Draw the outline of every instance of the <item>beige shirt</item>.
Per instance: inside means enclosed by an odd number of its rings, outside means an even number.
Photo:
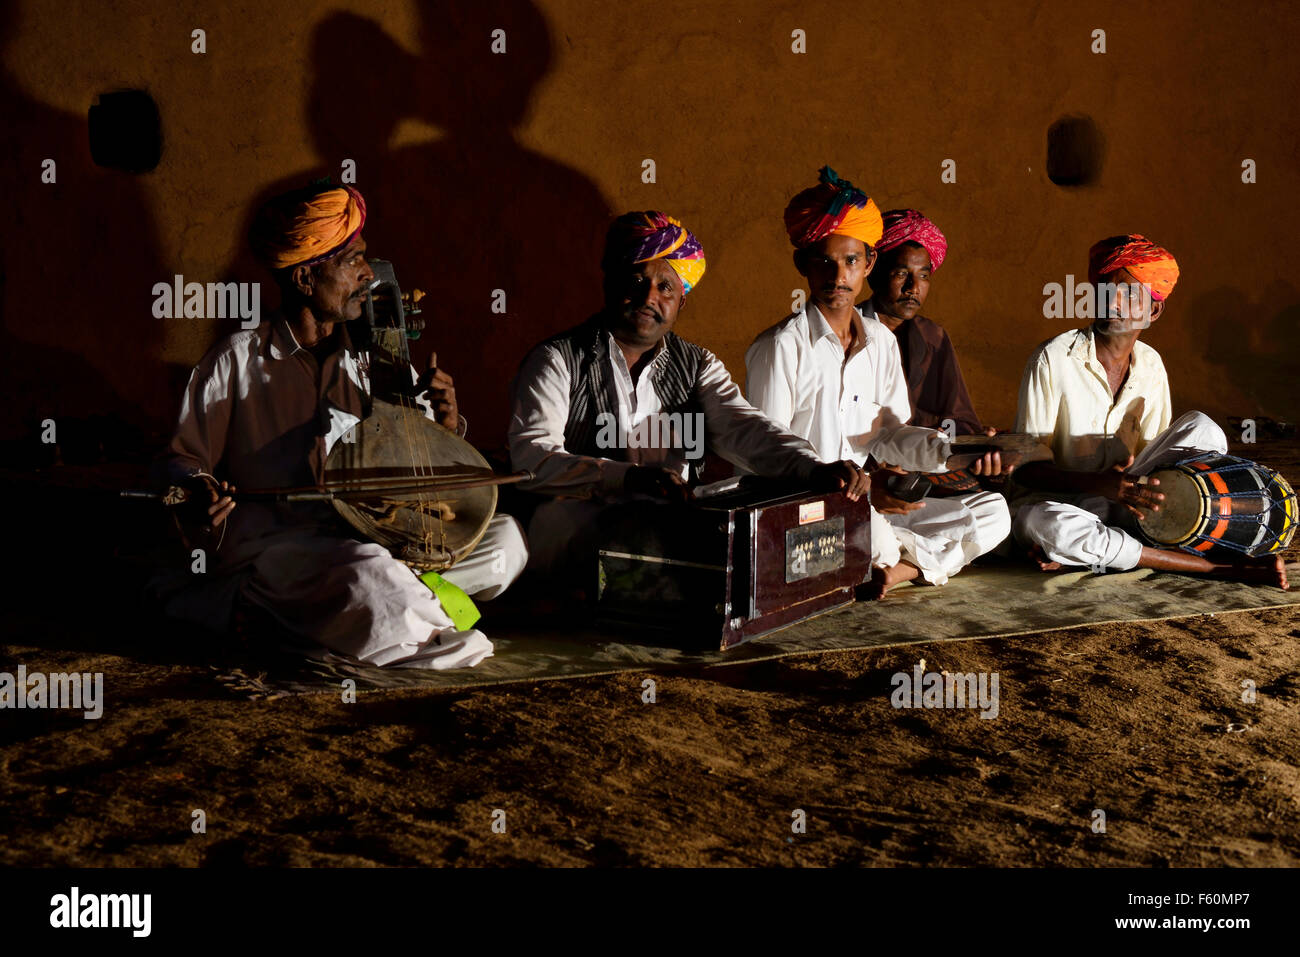
[[[1021,382],[1015,431],[1031,434],[1051,449],[1056,467],[1077,471],[1101,471],[1123,463],[1130,454],[1137,455],[1148,443],[1170,426],[1171,404],[1167,374],[1157,351],[1139,341],[1135,342],[1128,376],[1117,395],[1112,396],[1106,372],[1097,356],[1094,330],[1090,328],[1068,331],[1040,345],[1027,362]]]

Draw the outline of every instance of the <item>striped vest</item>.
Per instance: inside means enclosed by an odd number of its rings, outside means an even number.
[[[627,451],[617,448],[601,448],[597,444],[599,429],[598,416],[603,412],[617,417],[617,406],[610,392],[609,344],[610,334],[596,316],[582,324],[546,341],[562,355],[570,373],[569,413],[565,428],[565,450],[569,453],[601,458],[625,460]],[[663,337],[665,355],[656,360],[647,372],[664,413],[703,411],[696,395],[696,386],[704,364],[705,350],[669,332]]]

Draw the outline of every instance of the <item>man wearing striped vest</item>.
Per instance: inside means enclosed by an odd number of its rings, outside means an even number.
[[[603,508],[637,494],[676,502],[686,499],[689,473],[700,468],[706,448],[747,471],[766,476],[799,478],[818,490],[841,490],[855,501],[869,489],[866,475],[852,462],[821,463],[807,442],[778,426],[751,406],[716,355],[670,331],[686,298],[705,272],[705,258],[699,241],[680,222],[658,211],[645,211],[621,215],[609,230],[603,259],[605,308],[584,323],[536,346],[524,361],[515,382],[509,444],[513,468],[536,473],[522,488],[546,495],[530,522],[531,567],[544,573],[585,565],[594,554],[596,517]]]

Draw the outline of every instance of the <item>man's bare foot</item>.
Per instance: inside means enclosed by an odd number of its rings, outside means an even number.
[[[1255,559],[1240,563],[1216,567],[1216,572],[1211,573],[1215,577],[1255,584],[1274,585],[1284,590],[1290,590],[1284,559],[1279,555],[1271,558]]]
[[[901,562],[887,569],[873,568],[870,580],[857,587],[855,596],[858,600],[869,601],[882,600],[889,589],[905,581],[913,580],[919,576],[919,568],[907,562]]]
[[[1030,559],[1036,563],[1042,572],[1047,572],[1058,571],[1062,568],[1061,563],[1049,560],[1047,556],[1039,545],[1035,544],[1029,547],[1028,552]]]
[[[1220,579],[1238,581],[1254,584],[1273,585],[1284,590],[1290,590],[1284,561],[1280,555],[1231,563],[1214,563],[1201,556],[1181,551],[1143,547],[1139,565],[1159,570],[1204,575]]]

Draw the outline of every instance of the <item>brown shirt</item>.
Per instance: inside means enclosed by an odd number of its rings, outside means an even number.
[[[894,334],[897,338],[913,414],[908,424],[923,427],[941,428],[944,419],[952,419],[956,424],[956,435],[982,433],[979,419],[973,407],[951,342],[944,328],[926,317],[918,316],[899,325]]]

